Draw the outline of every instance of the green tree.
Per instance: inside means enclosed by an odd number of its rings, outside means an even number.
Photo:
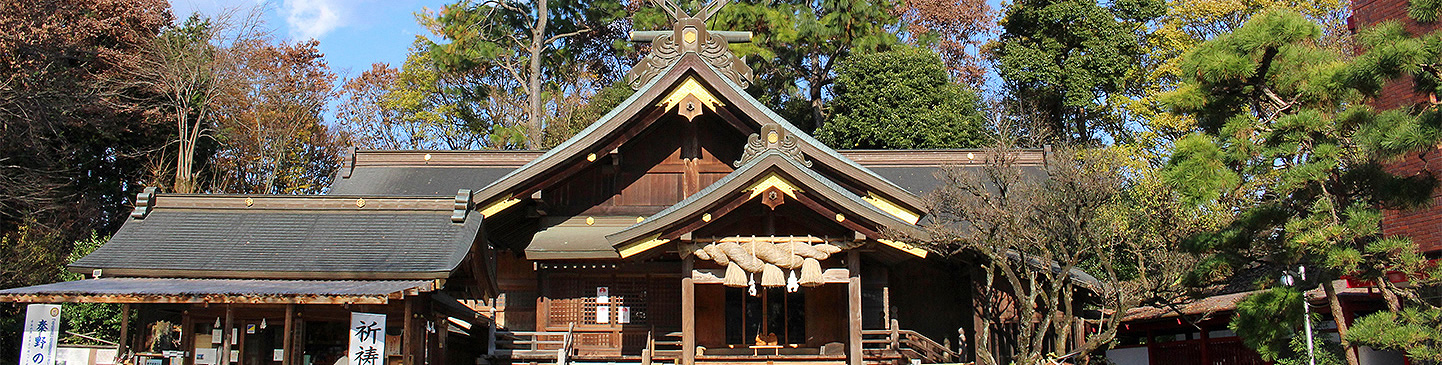
[[[1052,140],[1075,143],[1087,143],[1110,140],[1124,142],[1129,139],[1127,120],[1117,109],[1139,93],[1135,75],[1147,51],[1148,23],[1163,14],[1165,3],[1159,0],[1121,0],[1103,3],[1092,0],[1020,0],[1011,5],[1001,21],[1003,32],[990,47],[997,72],[1004,82],[1012,108],[1018,109],[1019,114],[1034,116],[1027,126],[1035,134],[1047,135]]]
[[[540,0],[536,1],[490,0],[478,1],[464,0],[446,6],[437,14],[420,14],[420,21],[444,41],[440,42],[425,40],[423,49],[443,74],[461,74],[477,78],[478,82],[473,85],[488,102],[521,106],[518,114],[494,114],[493,118],[505,115],[521,116],[520,120],[512,121],[492,119],[491,124],[521,128],[527,148],[540,148],[545,124],[553,120],[562,108],[555,101],[574,101],[579,90],[576,86],[584,79],[607,74],[607,57],[588,57],[587,51],[605,50],[612,42],[608,39],[621,36],[614,23],[627,14],[619,1]]]
[[[852,53],[884,50],[901,42],[891,30],[899,25],[897,16],[893,14],[897,3],[889,0],[827,0],[817,1],[783,0],[778,1],[740,0],[727,5],[711,18],[709,28],[715,30],[753,31],[753,42],[730,45],[732,52],[743,59],[756,57],[748,62],[754,71],[755,78],[749,91],[788,120],[807,131],[815,130],[825,124],[830,114],[827,106],[839,63]],[[633,23],[637,29],[658,29],[671,26],[659,10],[646,9],[633,16]],[[691,4],[694,9],[700,4]]]
[[[1397,312],[1383,312],[1356,319],[1347,339],[1356,344],[1368,346],[1381,350],[1397,351],[1405,354],[1414,361],[1438,362],[1442,360],[1442,309],[1434,308],[1406,308]]]
[[[1210,256],[1198,266],[1194,280],[1225,278],[1246,268],[1262,268],[1264,278],[1278,278],[1280,271],[1306,265],[1312,284],[1322,283],[1334,313],[1342,312],[1331,280],[1342,274],[1378,282],[1391,310],[1400,308],[1399,295],[1409,295],[1384,278],[1387,270],[1416,273],[1426,270],[1426,262],[1408,238],[1380,235],[1381,208],[1410,208],[1426,202],[1436,182],[1429,176],[1398,177],[1385,172],[1380,165],[1407,153],[1433,149],[1442,134],[1437,106],[1426,105],[1378,112],[1362,103],[1375,96],[1383,82],[1410,75],[1426,90],[1436,90],[1436,75],[1421,65],[1436,64],[1438,50],[1424,46],[1440,40],[1434,35],[1412,39],[1394,22],[1364,31],[1358,38],[1361,52],[1354,59],[1319,44],[1322,29],[1300,13],[1277,10],[1255,16],[1237,30],[1201,44],[1186,55],[1180,65],[1185,81],[1162,99],[1179,114],[1197,121],[1197,131],[1178,141],[1164,174],[1191,202],[1207,202],[1238,213],[1224,228],[1192,237],[1187,247]],[[1335,316],[1346,347],[1348,327],[1342,316]],[[1348,363],[1356,364],[1354,352],[1347,351]]]
[[[980,112],[980,104],[973,91],[951,82],[947,68],[936,53],[925,49],[910,47],[901,47],[885,52],[854,54],[842,61],[838,68],[836,95],[832,103],[833,119],[815,132],[816,138],[834,148],[843,149],[865,148],[869,149],[948,148],[979,147],[989,140],[984,129],[985,121]]]
[[[121,305],[112,303],[73,303],[65,305],[62,311],[62,336],[67,343],[88,343],[98,345],[106,345],[85,337],[91,337],[113,342],[118,342],[121,322]],[[87,238],[74,242],[73,248],[66,259],[67,264],[72,263],[88,255],[105,243],[105,239],[93,232]],[[58,274],[63,281],[85,280],[85,275],[68,271],[61,267]],[[80,334],[85,336],[70,335],[71,332]]]
[[[1243,22],[1257,14],[1280,9],[1297,11],[1318,24],[1322,29],[1321,45],[1342,54],[1350,54],[1355,50],[1351,41],[1353,31],[1348,27],[1348,19],[1351,12],[1351,2],[1346,0],[1252,0],[1230,1],[1195,0],[1168,0],[1166,14],[1156,20],[1155,30],[1151,35],[1143,73],[1139,73],[1144,94],[1126,107],[1126,112],[1144,122],[1139,134],[1165,141],[1172,141],[1195,129],[1195,121],[1189,118],[1168,113],[1158,99],[1164,93],[1171,91],[1182,79],[1180,67],[1181,57],[1198,45],[1219,35],[1229,33],[1242,26]]]
[[[613,109],[617,107],[635,92],[623,82],[616,82],[601,89],[589,98],[586,104],[564,118],[548,125],[545,131],[544,148],[550,148],[556,146],[568,139],[598,120]]]

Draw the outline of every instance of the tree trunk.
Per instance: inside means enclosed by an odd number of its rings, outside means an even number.
[[[541,134],[543,121],[541,99],[541,62],[542,52],[546,46],[544,42],[549,14],[548,7],[548,0],[537,0],[537,17],[535,26],[532,30],[532,43],[530,49],[530,54],[527,93],[527,106],[528,118],[526,145],[527,149],[538,149],[541,144]]]
[[[1338,297],[1333,282],[1326,282],[1322,284],[1330,306],[1341,342],[1348,365],[1359,365],[1359,361],[1355,349],[1346,338],[1348,330],[1348,325]],[[1307,297],[1303,293],[1303,301]]]
[[[816,80],[811,80],[809,95],[812,112],[812,132],[821,129],[825,122],[825,117],[823,111],[822,92],[822,88]]]
[[[1400,299],[1393,288],[1392,283],[1388,281],[1387,277],[1384,275],[1378,279],[1378,287],[1388,307],[1389,311],[1395,313],[1400,311]]]

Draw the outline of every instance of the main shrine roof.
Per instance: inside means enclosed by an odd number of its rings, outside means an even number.
[[[464,209],[457,214],[455,198],[401,198],[317,196],[273,196],[157,195],[143,196],[134,214],[106,244],[70,266],[73,271],[88,273],[97,268],[109,276],[299,279],[431,279],[448,277],[472,248],[481,227],[480,214],[471,214],[468,220]]]

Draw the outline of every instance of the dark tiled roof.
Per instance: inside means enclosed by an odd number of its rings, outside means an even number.
[[[1123,321],[1129,322],[1170,318],[1184,315],[1188,316],[1229,312],[1235,310],[1239,302],[1246,297],[1263,290],[1250,291],[1222,294],[1196,299],[1177,305],[1176,309],[1157,307],[1140,307],[1129,310]],[[1347,287],[1344,281],[1335,281],[1333,285],[1337,285],[1337,294],[1343,296],[1370,295],[1369,288],[1355,288]],[[1325,301],[1326,295],[1321,287],[1308,290],[1304,293],[1308,301],[1314,303]]]
[[[0,290],[0,295],[65,295],[88,296],[125,295],[239,295],[262,296],[317,295],[343,296],[350,295],[386,295],[414,288],[429,287],[432,282],[425,280],[373,281],[355,280],[329,280],[321,281],[299,280],[251,280],[217,279],[151,278],[99,278]]]
[[[459,189],[477,189],[487,185],[541,155],[543,151],[407,151],[366,150],[353,152],[343,165],[329,194],[345,195],[443,196],[453,194]]]
[[[985,164],[987,151],[976,149],[936,149],[932,150],[839,150],[840,154],[864,166],[889,181],[918,196],[924,196],[942,185],[942,180],[936,177],[945,169],[951,167],[969,170],[979,170]],[[1044,151],[1037,149],[1019,151],[1015,166],[1039,175],[1044,163]]]
[[[331,194],[346,195],[443,195],[461,189],[477,189],[487,185],[510,173],[530,159],[541,156],[541,151],[358,151],[353,170],[350,164],[343,168],[350,171],[349,178],[343,172],[332,187]],[[839,154],[872,171],[877,175],[917,196],[924,196],[940,185],[942,181],[935,177],[948,165],[968,169],[979,168],[984,160],[985,150],[839,150]],[[1025,150],[1017,165],[1034,170],[1041,166],[1042,150]],[[425,154],[434,154],[430,164],[422,159]]]
[[[485,185],[514,170],[510,167],[384,167],[361,167],[356,169],[350,177],[336,179],[331,189],[330,194],[347,195],[381,195],[426,196],[442,195],[448,192],[453,193],[459,189],[472,189]]]
[[[88,273],[93,269],[103,269],[103,275],[130,276],[294,279],[415,279],[446,278],[468,253],[479,231],[481,215],[472,213],[461,223],[452,223],[454,198],[402,198],[310,196],[208,196],[160,195],[142,219],[133,215],[105,245],[71,265],[72,270]]]
[[[606,236],[626,228],[635,222],[635,217],[593,217],[597,223],[593,225],[577,224],[573,222],[564,223],[546,228],[536,233],[531,242],[524,250],[526,258],[532,260],[581,259],[616,259],[620,257],[618,253],[608,241]],[[628,222],[620,224],[615,222]]]

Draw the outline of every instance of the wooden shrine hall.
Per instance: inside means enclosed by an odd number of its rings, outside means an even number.
[[[386,365],[511,363],[850,364],[958,363],[970,361],[974,351],[973,266],[936,257],[908,241],[927,237],[925,195],[940,185],[943,168],[979,168],[989,157],[981,150],[833,150],[812,138],[746,93],[752,70],[729,51],[729,43],[750,41],[750,32],[709,31],[704,24],[726,1],[714,0],[690,15],[670,1],[657,1],[673,19],[673,30],[631,33],[634,41],[650,43],[650,52],[624,79],[637,92],[572,138],[547,151],[350,151],[326,196],[140,194],[134,213],[109,243],[69,267],[91,279],[0,291],[0,301],[35,303],[105,302],[126,304],[128,328],[120,351],[134,364],[169,356],[170,365],[344,365],[344,319],[349,312],[387,313]],[[1023,167],[1040,168],[1045,151],[1027,150],[1012,158]]]

